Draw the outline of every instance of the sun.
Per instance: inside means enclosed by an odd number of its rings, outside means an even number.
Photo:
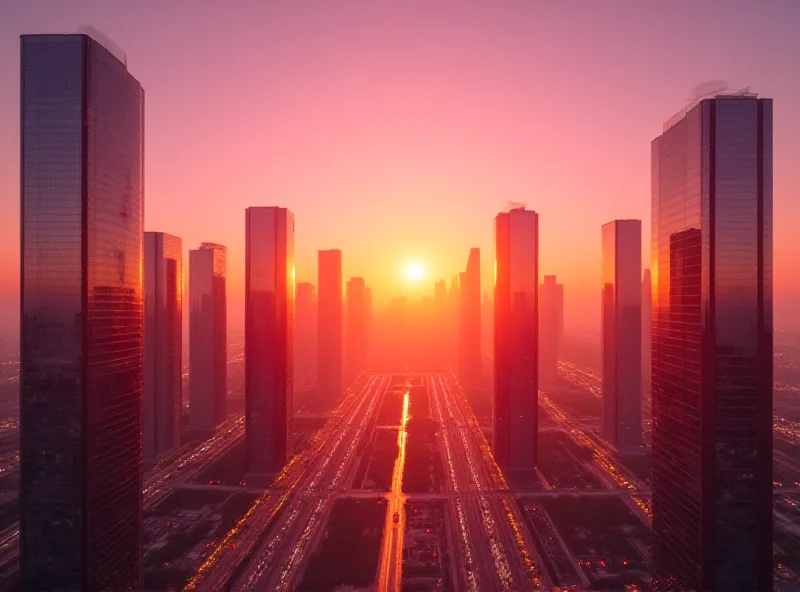
[[[420,262],[406,262],[405,273],[407,279],[415,282],[421,280],[424,276],[424,267]]]

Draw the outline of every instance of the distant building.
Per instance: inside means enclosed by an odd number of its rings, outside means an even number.
[[[292,454],[293,365],[293,343],[295,276],[294,253],[294,214],[285,208],[275,207],[249,207],[245,213],[245,419],[247,461],[251,480],[280,472]]]
[[[651,279],[651,274],[650,269],[645,269],[642,282],[642,332],[641,336],[642,342],[642,391],[643,401],[650,397],[651,389],[651,352],[652,340],[651,317],[652,298]]]
[[[146,465],[154,465],[162,454],[180,446],[182,422],[182,312],[183,290],[182,243],[180,238],[161,232],[144,232],[144,284],[145,296],[144,319],[144,375],[143,420],[144,460]]]
[[[603,411],[602,416],[601,435],[608,443],[617,448],[627,448],[640,446],[642,442],[641,395],[641,220],[616,220],[603,225],[602,233],[601,375]]]
[[[653,481],[654,579],[659,588],[738,591],[773,590],[772,504],[772,422],[773,354],[772,279],[773,117],[772,100],[746,93],[703,99],[665,126],[665,132],[652,142],[652,270],[653,300],[652,329]]]
[[[482,361],[481,352],[481,293],[480,270],[480,250],[476,248],[471,248],[466,269],[460,276],[460,315],[459,338],[459,376],[462,384],[468,388],[476,388],[480,382]]]
[[[498,464],[509,478],[518,473],[522,477],[530,475],[537,465],[538,395],[537,361],[538,357],[538,313],[537,308],[538,286],[538,216],[536,212],[518,208],[498,215],[495,219],[495,267],[496,273],[494,307],[495,312],[494,335],[494,454]]]
[[[315,288],[312,283],[300,282],[296,284],[295,307],[295,328],[294,351],[295,381],[295,391],[310,389],[314,383],[316,378],[317,348],[317,305]]]
[[[356,277],[350,279],[347,283],[347,319],[346,348],[347,384],[351,383],[361,372],[367,369],[368,336],[369,324],[369,307],[367,299],[367,288],[363,278]]]
[[[338,404],[343,392],[343,312],[342,289],[342,255],[340,250],[324,250],[318,252],[318,381],[320,394],[330,407],[334,407]]]
[[[227,312],[226,289],[226,247],[215,243],[203,242],[198,249],[189,251],[189,290],[190,312],[189,335],[189,427],[194,436],[208,439],[227,416]]]
[[[544,276],[544,282],[540,285],[539,298],[539,388],[545,392],[550,392],[558,386],[558,361],[563,340],[564,302],[564,292],[563,285],[557,283],[556,276]]]
[[[93,34],[25,35],[21,37],[21,308],[20,331],[20,554],[21,588],[27,590],[138,590],[142,588],[142,402],[144,378],[142,269],[144,194],[144,93],[138,81],[128,72],[123,52]]]

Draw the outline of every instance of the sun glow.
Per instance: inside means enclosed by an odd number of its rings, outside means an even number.
[[[406,263],[405,271],[405,275],[408,280],[415,282],[421,280],[424,276],[424,268],[421,263],[412,261]]]

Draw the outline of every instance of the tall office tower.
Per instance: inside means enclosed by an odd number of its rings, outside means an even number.
[[[183,297],[182,242],[180,238],[161,232],[144,232],[144,289],[145,293],[144,310],[144,391],[143,416],[144,462],[150,466],[156,464],[160,455],[180,445],[181,441],[182,385],[182,303]]]
[[[246,210],[245,295],[245,418],[247,461],[251,478],[257,479],[279,472],[290,458],[292,440],[294,303],[295,285],[294,245],[294,216],[287,208],[271,207],[251,207]]]
[[[481,343],[482,359],[493,347],[493,322],[494,320],[493,305],[489,292],[484,292],[482,299],[482,309],[481,318],[482,322],[481,339]],[[493,366],[486,368],[489,374],[488,378],[493,377]]]
[[[773,372],[772,267],[772,99],[760,99],[748,92],[701,99],[666,124],[663,134],[652,142],[652,250],[653,291],[652,346],[654,575],[657,585],[679,589],[746,591],[772,590],[772,397]]]
[[[21,296],[20,390],[21,406],[20,562],[22,585],[25,590],[141,589],[143,327],[142,259],[144,171],[143,167],[144,93],[138,81],[128,72],[124,54],[95,31],[68,35],[26,35],[21,38]]]
[[[449,341],[448,331],[450,330],[450,324],[449,303],[447,291],[447,285],[445,279],[441,279],[434,284],[433,308],[434,321],[430,336],[430,340],[435,346],[435,359],[434,361],[439,368],[446,368],[449,362],[447,349]]]
[[[459,373],[461,382],[465,387],[474,388],[478,386],[481,376],[481,298],[480,275],[480,250],[476,248],[471,248],[466,269],[460,276],[460,314],[459,337]]]
[[[190,277],[189,296],[190,303],[189,350],[189,390],[190,394],[189,423],[190,429],[194,435],[203,438],[210,437],[227,416],[227,317],[226,294],[226,247],[218,244],[203,242],[198,250],[189,250],[189,273]]]
[[[367,369],[368,323],[367,291],[364,279],[356,277],[348,281],[346,286],[347,296],[347,322],[346,345],[347,383],[351,382],[357,377],[359,373]]]
[[[318,252],[318,377],[320,395],[329,407],[333,407],[339,403],[343,390],[343,313],[342,290],[342,256],[340,250],[324,250]]]
[[[317,307],[315,287],[312,283],[300,282],[296,284],[295,305],[295,329],[294,352],[295,383],[297,392],[308,389],[313,385],[316,375],[317,339]]]
[[[556,276],[544,276],[544,281],[539,287],[539,387],[546,392],[550,392],[558,386],[558,362],[563,336],[563,312],[564,292],[562,284],[558,284]]]
[[[645,269],[642,282],[642,331],[641,333],[642,345],[641,353],[642,357],[642,390],[643,402],[650,398],[651,386],[651,306],[652,302],[651,279],[651,274],[650,269]]]
[[[495,217],[494,380],[494,454],[498,464],[508,478],[525,478],[534,470],[537,462],[538,386],[537,366],[538,346],[538,213],[518,207]]]
[[[444,356],[447,365],[451,366],[457,370],[458,368],[458,342],[460,319],[460,273],[452,277],[448,294],[447,324],[444,336],[446,340],[444,351]]]
[[[641,220],[615,220],[602,226],[601,373],[602,398],[603,406],[601,435],[610,445],[621,449],[640,446],[642,442],[641,397]]]

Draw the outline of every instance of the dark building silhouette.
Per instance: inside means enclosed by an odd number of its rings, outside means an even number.
[[[481,297],[480,274],[480,250],[476,248],[471,248],[466,269],[460,276],[460,314],[459,337],[459,377],[464,386],[470,388],[476,388],[481,378]]]
[[[21,166],[20,517],[20,569],[24,590],[136,590],[141,589],[143,322],[142,260],[144,171],[143,167],[144,93],[138,81],[128,72],[124,54],[96,32],[68,35],[26,35],[21,37]]]
[[[227,418],[227,315],[226,292],[226,247],[215,243],[203,242],[198,249],[189,251],[189,273],[190,277],[189,296],[190,306],[189,345],[189,391],[190,395],[189,422],[190,429],[196,437],[206,438]]]
[[[443,278],[434,283],[433,307],[434,321],[429,339],[435,344],[435,362],[439,368],[444,369],[450,363],[449,354],[451,321],[450,308],[450,302],[447,291],[447,283]]]
[[[601,435],[608,443],[617,448],[639,447],[642,442],[641,395],[641,220],[615,220],[602,226],[602,277],[601,336],[601,376],[603,408],[601,430]]]
[[[773,337],[772,306],[772,100],[745,93],[703,99],[666,124],[664,133],[652,142],[652,283],[653,287],[652,348],[654,577],[658,589],[748,591],[772,590],[772,359]]]
[[[297,392],[310,389],[314,384],[316,377],[317,347],[317,307],[315,287],[312,283],[300,282],[296,284],[295,305],[295,328],[294,351],[295,381],[295,388]]]
[[[144,232],[144,287],[145,295],[144,318],[144,386],[143,419],[144,459],[146,465],[152,466],[157,462],[160,455],[177,447],[181,444],[182,410],[182,312],[183,291],[182,242],[180,238],[161,232]]]
[[[320,395],[330,408],[338,404],[343,392],[343,314],[342,287],[342,255],[340,250],[324,250],[318,252],[318,343],[317,370]]]
[[[294,298],[295,269],[294,260],[294,215],[287,208],[273,207],[252,207],[246,209],[245,256],[245,419],[247,458],[251,479],[278,473],[290,458],[292,449]]]
[[[643,404],[649,400],[651,389],[651,307],[652,302],[651,281],[651,276],[650,269],[645,269],[643,274],[642,285],[642,330],[641,334],[642,344],[642,388]]]
[[[348,384],[356,378],[359,373],[367,369],[369,317],[369,310],[367,298],[367,289],[364,279],[356,277],[347,282],[347,317],[346,352],[347,380]]]
[[[495,219],[495,267],[496,273],[494,307],[495,314],[494,333],[494,454],[497,462],[508,478],[527,478],[535,468],[537,461],[538,388],[537,366],[538,320],[537,304],[538,290],[538,216],[536,212],[518,208],[498,215]]]
[[[564,294],[563,285],[557,283],[556,276],[544,276],[544,281],[539,287],[539,388],[545,392],[550,392],[558,386],[558,362],[563,336],[563,310]]]

